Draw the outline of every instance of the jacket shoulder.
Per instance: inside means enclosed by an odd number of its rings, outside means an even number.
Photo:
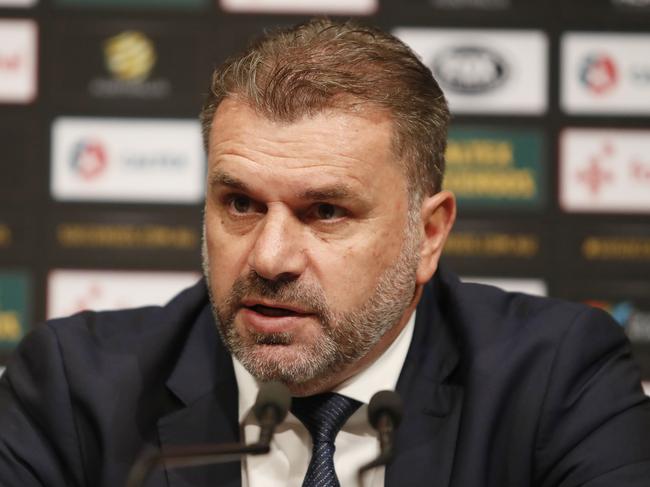
[[[509,292],[493,286],[482,284],[463,282],[455,276],[449,274],[443,277],[441,304],[446,309],[453,327],[466,346],[475,351],[483,347],[516,340],[521,344],[532,341],[540,341],[548,345],[557,344],[572,333],[603,334],[616,341],[625,340],[623,329],[604,311],[587,305],[554,298],[531,295],[519,292]]]

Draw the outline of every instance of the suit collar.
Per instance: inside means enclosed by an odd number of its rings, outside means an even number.
[[[440,272],[425,287],[422,298],[418,306],[414,335],[397,387],[405,405],[403,420],[397,432],[396,445],[396,456],[386,471],[386,486],[391,487],[404,485],[404,479],[408,479],[409,485],[430,485],[449,486],[462,408],[463,388],[458,380],[459,352],[452,332],[446,307],[457,281],[455,277]]]
[[[240,437],[239,432],[237,402],[238,395],[231,357],[220,339],[206,295],[206,304],[194,323],[187,324],[190,328],[189,335],[175,367],[167,383],[169,389],[183,405],[179,409],[160,418],[158,422],[158,431],[162,450],[173,445],[239,442]],[[240,465],[237,461],[200,467],[172,469],[166,470],[165,476],[170,487],[191,487],[219,485],[231,487],[239,486],[241,482]]]
[[[212,314],[210,306],[206,304],[194,323],[188,324],[189,332],[185,345],[180,354],[175,367],[167,382],[167,388],[181,401],[186,405],[190,405],[213,389],[217,384],[234,380],[232,360],[219,335]]]

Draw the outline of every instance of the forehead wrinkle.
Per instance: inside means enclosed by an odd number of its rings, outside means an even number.
[[[314,201],[321,200],[339,200],[353,198],[354,196],[352,189],[347,184],[335,184],[317,188],[309,188],[295,192],[295,197],[298,199]],[[217,168],[210,178],[210,184],[215,185],[221,185],[244,192],[251,191],[246,183],[222,170]]]
[[[328,146],[323,145],[322,151],[316,149],[320,141],[314,141],[313,145],[303,142],[295,143],[295,145],[278,143],[273,146],[269,145],[263,148],[252,146],[244,142],[230,142],[228,147],[215,148],[207,157],[216,167],[221,161],[234,160],[258,166],[272,167],[276,164],[281,164],[288,169],[304,169],[333,168],[344,169],[367,163],[365,154],[348,154],[336,147],[332,147],[331,142]]]

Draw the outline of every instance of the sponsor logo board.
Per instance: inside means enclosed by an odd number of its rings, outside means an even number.
[[[48,274],[47,295],[47,318],[57,318],[85,310],[108,310],[153,305],[163,305],[183,289],[192,285],[199,279],[200,274],[195,272],[118,271],[82,270],[73,270],[55,269]]]
[[[650,49],[650,34],[634,34],[628,33],[612,34],[590,33],[569,33],[562,36],[561,87],[561,104],[564,111],[577,114],[603,114],[636,115],[650,114],[650,58],[647,54]]]
[[[176,225],[165,223],[144,223],[94,222],[63,222],[56,224],[55,231],[57,244],[64,249],[100,249],[123,250],[175,250],[194,251],[199,248],[200,240],[200,231],[192,225]]]
[[[368,15],[376,12],[378,5],[378,0],[219,0],[219,4],[222,9],[231,12],[272,13],[302,13],[325,14],[341,14]]]
[[[399,28],[393,32],[422,57],[423,62],[429,66],[444,92],[453,113],[542,114],[547,109],[547,38],[543,32],[534,30],[494,30]]]
[[[111,119],[68,117],[62,117],[55,120],[52,126],[53,148],[52,152],[51,191],[54,198],[60,201],[160,202],[177,203],[196,203],[202,201],[204,182],[204,158],[199,123],[193,120],[139,119]]]
[[[650,7],[650,0],[611,0],[612,4],[620,6],[640,8],[646,8]]]
[[[540,251],[540,241],[539,236],[531,233],[518,233],[502,232],[497,230],[489,231],[456,230],[450,234],[444,249],[444,256],[462,257],[525,259],[531,259],[537,257]]]
[[[66,6],[89,7],[127,7],[139,9],[142,8],[163,9],[167,8],[182,9],[198,9],[208,6],[212,0],[53,0],[55,4]]]
[[[0,8],[9,7],[30,7],[36,4],[38,0],[0,0]]]
[[[52,80],[48,87],[53,100],[62,107],[110,106],[130,111],[137,104],[160,107],[196,106],[207,75],[205,54],[194,48],[203,39],[203,32],[181,27],[171,30],[156,22],[118,23],[113,20],[90,24],[73,20],[65,20],[54,24],[56,33],[52,48],[54,57],[77,59],[75,70],[63,70],[52,64],[49,74]]]
[[[448,238],[442,253],[443,264],[451,266],[461,276],[476,276],[477,268],[482,276],[503,276],[520,277],[524,265],[528,276],[543,276],[545,271],[545,257],[549,246],[544,244],[547,239],[543,226],[538,220],[524,217],[506,220],[478,216],[474,218],[466,217],[458,220]]]
[[[509,292],[517,292],[540,296],[547,296],[547,287],[545,282],[541,279],[525,278],[484,277],[464,276],[461,281],[489,285],[497,287]]]
[[[37,92],[37,27],[34,21],[28,20],[4,20],[0,21],[0,103],[29,103],[35,99]]]
[[[89,84],[89,92],[94,96],[101,98],[110,98],[118,96],[151,99],[168,97],[172,89],[169,79],[151,77],[152,71],[156,64],[158,55],[154,42],[143,32],[135,30],[126,30],[104,40],[102,48],[105,69],[109,73],[109,77],[94,77]]]
[[[569,2],[563,2],[562,7],[572,10],[576,15],[580,15],[584,18],[585,14],[606,16],[612,13],[621,14],[645,14],[650,13],[650,0],[572,0]]]
[[[461,206],[476,208],[539,208],[543,205],[546,189],[546,178],[544,170],[542,133],[531,131],[478,128],[451,128],[449,135],[446,156],[446,172],[444,182],[446,188],[454,192]]]
[[[637,264],[650,262],[650,237],[641,235],[627,235],[621,234],[613,235],[591,234],[583,237],[579,245],[581,253],[581,257],[587,261],[592,262],[598,261],[603,262],[628,262]]]
[[[511,0],[430,0],[430,4],[436,8],[445,9],[469,9],[492,10],[501,10],[510,8],[511,4]]]
[[[56,34],[52,47],[53,55],[62,58],[73,58],[79,60],[74,70],[60,70],[58,65],[50,64],[52,82],[49,86],[51,96],[61,107],[98,105],[102,104],[132,110],[135,104],[147,104],[151,106],[196,106],[207,75],[206,55],[195,47],[202,43],[203,31],[184,28],[170,30],[156,22],[143,22],[124,24],[111,21],[90,24],[71,20],[55,23]]]
[[[563,130],[560,140],[560,205],[566,212],[619,212],[646,213],[650,212],[650,130],[588,129],[571,128]]]
[[[0,349],[11,349],[20,341],[27,331],[30,317],[30,286],[28,277],[25,273],[0,271]]]

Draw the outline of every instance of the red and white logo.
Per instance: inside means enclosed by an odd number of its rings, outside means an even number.
[[[56,200],[67,201],[197,203],[203,200],[205,177],[205,155],[203,151],[199,122],[195,120],[167,119],[137,119],[61,117],[54,120],[52,127],[51,193]]]
[[[650,34],[615,33],[596,33],[570,32],[562,36],[561,45],[561,106],[565,112],[575,114],[650,115],[650,110],[650,40]]]
[[[583,169],[577,171],[577,178],[580,183],[586,185],[589,191],[593,195],[598,195],[607,184],[613,183],[614,179],[614,175],[612,171],[607,169],[608,162],[613,155],[613,145],[609,142],[604,142],[600,150],[593,155],[590,159],[587,166]]]
[[[614,88],[618,81],[618,71],[614,60],[609,56],[605,54],[590,54],[584,60],[580,70],[580,79],[585,86],[594,94],[599,95],[608,91]]]
[[[81,141],[73,147],[73,153],[71,159],[71,164],[75,172],[84,180],[90,181],[96,178],[102,174],[106,168],[107,164],[107,157],[105,147],[100,141],[90,139]]]
[[[35,99],[37,90],[36,86],[37,72],[37,31],[36,24],[30,20],[0,20],[0,102],[7,103],[29,103]]]
[[[560,204],[566,212],[617,212],[650,213],[650,130],[590,129],[565,129],[560,138]]]

